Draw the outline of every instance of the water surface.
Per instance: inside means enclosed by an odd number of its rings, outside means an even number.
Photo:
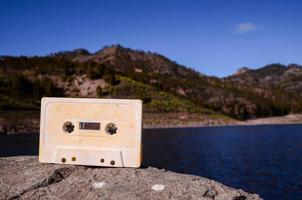
[[[197,128],[173,129],[155,129],[145,130],[144,139],[144,145],[145,149],[144,153],[145,159],[144,165],[160,167],[181,173],[192,174],[206,177],[236,188],[241,188],[247,191],[259,194],[265,199],[277,200],[280,199],[302,200],[302,125],[271,125],[269,126],[243,126],[221,127]]]
[[[151,166],[170,170],[181,173],[190,174],[206,177],[217,181],[232,187],[244,189],[246,191],[258,194],[265,199],[274,200],[285,199],[298,200],[302,200],[302,125],[273,125],[263,126],[239,126],[223,127],[189,128],[153,129],[147,129],[143,130],[144,154],[143,166]],[[25,134],[21,135],[9,135],[0,136],[0,156],[27,155],[37,155],[38,151],[38,134]]]

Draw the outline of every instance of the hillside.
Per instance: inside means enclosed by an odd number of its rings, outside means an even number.
[[[269,65],[256,70],[245,69],[235,75],[223,79],[207,76],[187,67],[178,64],[159,54],[126,48],[119,45],[105,46],[99,51],[92,53],[84,49],[54,53],[43,57],[20,57],[4,56],[0,57],[0,110],[38,110],[40,105],[40,97],[47,96],[90,97],[113,98],[139,98],[144,101],[144,113],[199,113],[205,115],[212,115],[216,117],[220,114],[239,119],[285,115],[291,113],[298,113],[302,111],[302,70],[301,66],[295,65],[285,66],[277,64]]]
[[[273,102],[274,107],[271,109],[278,109],[281,113],[279,114],[285,114],[301,112],[302,106],[302,66],[293,64],[287,66],[279,64],[271,64],[259,69],[254,70],[250,69],[242,73],[227,77],[224,81],[230,84],[235,85],[241,90],[248,88],[251,92]]]

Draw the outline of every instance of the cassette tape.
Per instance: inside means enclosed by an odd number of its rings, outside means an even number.
[[[46,97],[41,99],[40,143],[39,144],[39,161],[43,163],[54,163],[84,165],[99,166],[122,167],[139,167],[142,160],[142,143],[141,139],[142,123],[142,100],[106,99],[70,98],[52,98]]]

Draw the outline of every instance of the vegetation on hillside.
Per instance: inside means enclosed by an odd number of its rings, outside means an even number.
[[[6,56],[0,57],[0,109],[8,110],[17,109],[39,109],[40,97],[45,96],[61,96],[86,97],[84,90],[93,89],[89,93],[89,97],[116,98],[138,98],[144,100],[144,112],[187,112],[210,113],[221,113],[239,119],[285,115],[289,113],[302,111],[302,67],[297,65],[284,66],[279,64],[273,64],[257,70],[245,70],[241,73],[224,79],[206,76],[189,68],[178,64],[159,54],[128,49],[118,45],[104,48],[93,54],[81,48],[71,52],[61,52],[42,57],[16,57]],[[99,84],[92,87],[88,84]],[[75,92],[69,92],[70,87]],[[89,86],[80,87],[85,84]]]

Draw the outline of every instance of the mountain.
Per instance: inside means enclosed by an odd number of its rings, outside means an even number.
[[[240,68],[236,71],[235,75],[241,75],[251,70],[249,69],[251,68],[245,67],[241,67],[243,68]]]
[[[216,77],[208,76],[173,61],[160,54],[127,48],[117,45],[107,46],[96,52],[92,53],[84,49],[77,49],[73,51],[65,51],[52,54],[42,57],[23,57],[1,56],[0,61],[0,109],[38,109],[41,96],[93,97],[110,98],[139,98],[144,101],[144,112],[190,112],[207,114],[212,113],[218,113],[239,119],[283,115],[294,112],[302,112],[301,89],[301,66],[295,65],[284,66],[279,64],[272,64],[256,70],[245,68],[235,75],[221,79]]]
[[[270,99],[279,109],[282,109],[287,112],[301,112],[302,96],[302,66],[295,64],[291,64],[287,66],[280,64],[271,64],[263,67],[259,69],[251,70],[251,69],[241,74],[237,74],[226,78],[225,81],[232,85],[236,85],[241,90],[247,89],[256,95],[261,96],[266,99]]]

